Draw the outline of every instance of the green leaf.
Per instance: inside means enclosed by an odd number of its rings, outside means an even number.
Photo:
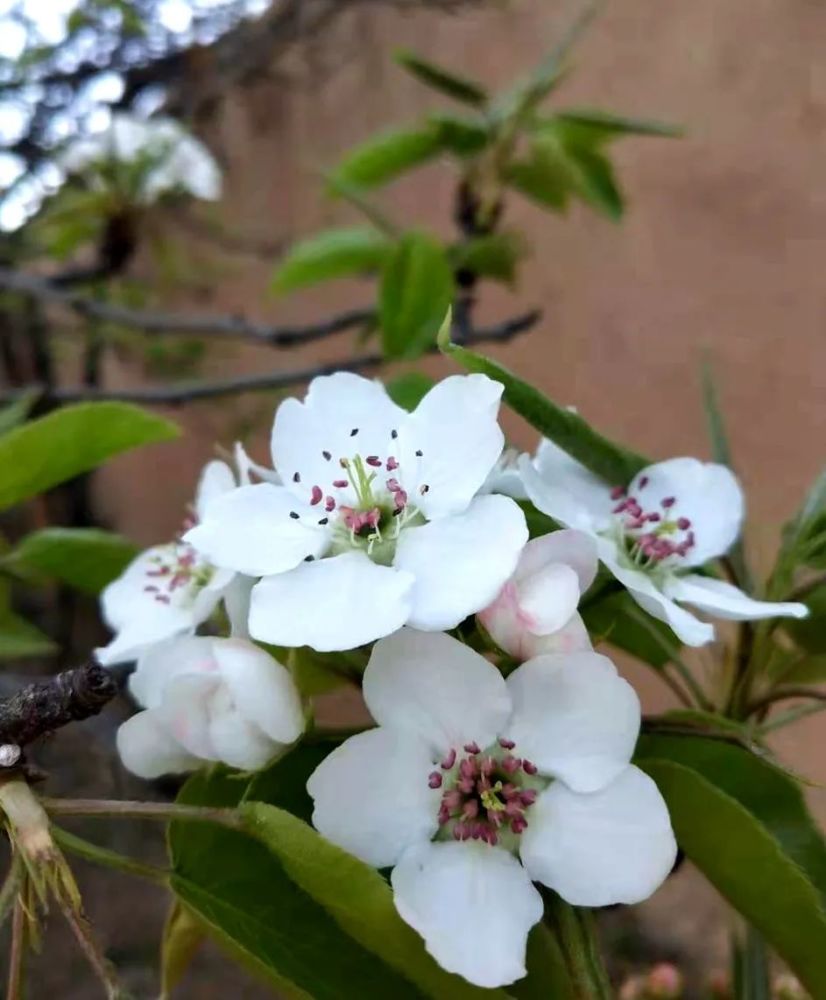
[[[77,529],[54,527],[31,533],[3,558],[2,563],[11,569],[28,571],[60,581],[92,595],[98,595],[107,584],[118,577],[137,554],[137,547],[121,536],[97,529]]]
[[[178,428],[171,422],[130,404],[113,402],[75,404],[65,407],[16,428],[0,438],[0,468],[4,469],[0,483],[0,511],[103,464],[109,458],[138,446],[172,439],[179,433]]]
[[[678,126],[659,121],[619,115],[599,109],[576,108],[558,112],[551,120],[569,128],[565,133],[571,138],[577,137],[591,144],[602,142],[626,135],[678,138],[684,136],[684,131]]]
[[[806,496],[800,510],[792,521],[784,528],[784,539],[782,551],[778,559],[778,567],[790,566],[791,574],[798,563],[821,569],[826,568],[826,468],[816,479]],[[781,583],[789,583],[787,579]]]
[[[46,656],[54,654],[57,650],[57,645],[35,626],[9,609],[5,608],[0,611],[0,660]]]
[[[507,987],[507,994],[519,1000],[574,1000],[573,989],[559,941],[543,922],[533,928],[528,937],[526,961],[527,976]]]
[[[368,273],[379,269],[392,246],[388,238],[372,227],[361,226],[327,230],[300,242],[290,249],[275,271],[271,284],[272,291],[284,293],[329,280]]]
[[[306,646],[288,650],[283,658],[276,656],[281,662],[288,663],[296,685],[302,696],[311,697],[333,690],[347,683],[348,679],[343,670],[344,664],[341,654],[320,653]]]
[[[826,683],[826,652],[797,659],[782,674],[782,684],[804,685],[809,684],[813,685]],[[826,621],[821,620],[821,627],[826,629]]]
[[[203,927],[193,916],[191,912],[174,898],[164,928],[161,950],[161,1000],[170,1000],[173,992],[183,979],[195,955],[206,937]]]
[[[680,644],[669,627],[664,623],[645,615],[627,592],[623,590],[586,604],[581,610],[583,619],[593,640],[606,642],[633,655],[642,661],[658,669],[662,668],[672,661],[675,655],[679,656]]]
[[[640,470],[650,464],[648,460],[615,443],[598,433],[578,414],[555,404],[539,390],[493,360],[459,345],[448,343],[443,345],[443,350],[469,371],[480,372],[504,385],[504,401],[516,412],[544,436],[548,438],[606,482],[613,485],[627,485]]]
[[[389,395],[393,401],[407,411],[412,412],[427,393],[435,385],[435,380],[429,376],[419,371],[410,371],[399,376],[387,383],[386,388]]]
[[[517,500],[516,502],[524,513],[529,534],[530,539],[542,536],[556,530],[559,530],[561,526],[556,521],[537,509],[529,500]]]
[[[808,812],[798,783],[766,760],[724,741],[692,737],[642,736],[637,749],[637,763],[654,778],[666,800],[678,842],[687,855],[740,914],[765,936],[768,943],[783,957],[814,996],[826,995],[826,909],[826,842]]]
[[[431,126],[438,130],[440,142],[443,149],[459,157],[464,158],[475,155],[482,151],[490,143],[491,135],[489,129],[477,120],[469,117],[450,114],[431,114],[427,119]]]
[[[416,358],[433,345],[444,318],[451,305],[454,290],[453,275],[443,248],[436,240],[424,233],[413,231],[403,235],[395,251],[385,264],[379,294],[379,315],[384,353],[390,358]]]
[[[451,248],[451,261],[454,268],[470,272],[475,276],[493,279],[510,286],[515,284],[517,264],[525,254],[525,247],[518,234],[503,232],[474,238]]]
[[[390,131],[372,137],[348,154],[333,173],[333,181],[362,188],[370,188],[386,184],[400,175],[431,160],[443,150],[444,145],[440,128],[428,125]]]
[[[39,396],[37,389],[23,394],[0,410],[0,437],[23,422]]]
[[[732,944],[732,962],[734,997],[738,1000],[772,1000],[772,995],[769,958],[764,939],[753,927],[747,925],[743,942],[733,935]]]
[[[624,201],[617,183],[613,167],[609,159],[603,154],[597,151],[584,148],[572,147],[568,149],[568,161],[573,167],[572,174],[573,184],[581,198],[612,221],[620,221],[624,210]]]
[[[401,918],[393,905],[392,890],[377,871],[324,839],[305,823],[284,810],[259,802],[248,801],[240,807],[251,828],[278,858],[289,876],[329,913],[342,930],[365,948],[377,955],[400,974],[406,974],[426,996],[448,1000],[505,997],[504,992],[482,990],[442,970],[426,952],[422,940]],[[387,996],[394,995],[388,988]]]
[[[419,80],[436,91],[463,103],[476,107],[482,107],[487,103],[488,94],[484,87],[479,83],[460,76],[420,57],[409,50],[400,50],[395,53],[395,60]]]
[[[385,1000],[389,996],[403,1000],[421,1000],[423,993],[408,979],[348,936],[327,911],[292,880],[274,853],[250,836],[215,825],[173,822],[168,831],[173,870],[170,886],[208,932],[244,964],[282,995],[323,1000],[341,1000],[344,983],[348,995],[365,1000]],[[190,777],[179,796],[179,801],[192,804],[234,806],[247,794],[248,781],[217,771]]]
[[[531,141],[528,157],[511,162],[505,172],[505,179],[508,184],[526,197],[542,206],[561,213],[567,206],[574,182],[570,167],[554,143],[539,135]]]
[[[808,652],[813,653],[826,653],[826,584],[822,584],[805,596],[803,601],[810,610],[809,617],[801,619],[784,619],[783,624],[784,630],[793,638],[798,645]]]

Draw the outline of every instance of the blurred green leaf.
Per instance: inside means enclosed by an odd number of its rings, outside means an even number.
[[[173,439],[179,432],[177,425],[130,404],[113,402],[95,403],[83,403],[65,407],[11,430],[0,439],[0,467],[4,470],[0,485],[0,510],[8,508],[102,464],[115,455],[139,446]]]
[[[508,184],[525,196],[537,203],[558,212],[563,211],[567,206],[574,181],[570,167],[566,162],[557,146],[545,137],[539,136],[532,139],[527,157],[512,161],[508,166],[505,173],[505,179]]]
[[[480,277],[496,280],[513,287],[515,281],[518,262],[525,254],[524,244],[518,233],[508,232],[501,232],[473,238],[452,248],[450,256],[454,269],[462,269]]]
[[[37,389],[21,394],[17,399],[0,409],[0,437],[15,427],[24,422],[39,395]]]
[[[751,926],[747,925],[742,941],[739,935],[732,935],[732,978],[735,1000],[772,1000],[772,991],[768,951],[763,937]]]
[[[462,158],[478,154],[490,142],[490,133],[487,127],[475,119],[464,116],[441,114],[433,114],[428,117],[429,124],[438,130],[441,145],[444,150]]]
[[[782,680],[783,684],[805,685],[810,684],[814,685],[826,683],[826,652],[797,658],[782,674]],[[821,619],[821,628],[826,629],[826,619]]]
[[[0,611],[0,660],[53,655],[57,650],[56,644],[35,626],[7,607],[3,607]]]
[[[183,979],[195,955],[206,938],[206,934],[202,926],[179,900],[173,898],[164,929],[161,947],[161,1000],[167,1000]]]
[[[398,376],[387,383],[386,388],[389,395],[394,402],[411,413],[435,383],[434,379],[424,373],[416,371],[411,371]]]
[[[365,189],[383,185],[404,173],[434,158],[443,150],[444,144],[440,128],[433,125],[426,125],[385,132],[372,137],[345,156],[331,176],[335,181]]]
[[[409,50],[396,51],[395,57],[397,62],[419,80],[436,91],[463,103],[476,107],[483,107],[488,99],[487,91],[480,83],[467,79],[422,58]]]
[[[807,809],[800,787],[792,778],[761,757],[721,740],[660,735],[640,737],[635,760],[657,783],[666,800],[679,845],[689,857],[739,913],[764,935],[769,944],[783,957],[814,996],[826,995],[826,909],[826,842]]]
[[[642,661],[658,669],[663,668],[677,656],[681,647],[672,630],[664,623],[645,615],[627,591],[611,593],[593,603],[586,603],[581,610],[583,619],[594,641],[606,642],[633,655]]]
[[[811,653],[826,653],[826,584],[822,584],[813,590],[802,599],[810,610],[810,615],[803,619],[784,619],[782,623],[784,629],[795,641],[801,648]]]
[[[624,211],[624,201],[618,186],[612,164],[605,155],[595,150],[577,147],[571,147],[567,150],[569,163],[573,165],[572,178],[574,187],[581,197],[595,209],[613,221],[619,221]]]
[[[137,547],[125,538],[99,529],[78,529],[54,527],[33,532],[20,541],[13,550],[3,557],[2,564],[13,570],[31,571],[38,575],[58,580],[86,593],[98,595],[106,585],[119,576],[138,553]]]
[[[815,479],[796,516],[784,529],[783,547],[778,558],[778,567],[785,566],[789,567],[789,581],[796,565],[800,564],[822,569],[826,569],[826,468]]]
[[[361,275],[379,269],[393,246],[387,237],[372,227],[363,226],[328,230],[301,241],[291,248],[279,263],[272,278],[271,290],[281,293],[288,292],[324,281],[355,275]]]
[[[504,401],[538,431],[607,482],[616,485],[627,485],[639,471],[650,463],[647,459],[606,438],[594,430],[580,415],[557,405],[539,390],[493,360],[459,345],[448,343],[443,345],[443,351],[469,371],[480,372],[504,385]]]
[[[598,109],[577,108],[558,112],[553,117],[552,121],[562,126],[562,133],[574,141],[580,138],[590,144],[603,142],[626,135],[677,138],[685,134],[679,126],[659,121],[618,115]]]
[[[443,247],[433,238],[422,232],[412,231],[403,236],[394,252],[385,263],[379,294],[379,313],[383,349],[387,358],[416,358],[434,343],[438,332],[452,301],[454,288],[453,275]]]
[[[540,511],[528,500],[516,500],[517,504],[522,510],[525,516],[530,539],[547,534],[553,531],[558,530],[561,526],[554,520],[547,515]]]

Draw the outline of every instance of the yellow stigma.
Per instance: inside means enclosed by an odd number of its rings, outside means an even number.
[[[486,790],[481,793],[481,801],[483,806],[486,810],[499,811],[505,810],[506,806],[498,797],[497,793],[502,790],[502,781],[497,781],[495,785],[490,789]]]

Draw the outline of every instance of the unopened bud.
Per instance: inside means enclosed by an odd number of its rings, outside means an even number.
[[[646,995],[655,1000],[677,1000],[682,994],[684,987],[684,978],[677,967],[669,963],[659,963],[650,970],[646,979]]]

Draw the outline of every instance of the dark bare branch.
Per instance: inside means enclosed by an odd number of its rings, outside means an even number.
[[[246,392],[279,390],[307,382],[315,377],[343,370],[354,371],[374,369],[386,363],[388,359],[379,351],[293,370],[278,370],[260,375],[244,376],[219,380],[197,380],[131,389],[94,389],[87,387],[57,387],[47,391],[48,398],[55,403],[86,401],[115,400],[158,405],[178,405],[198,400],[218,398]],[[466,345],[487,342],[505,342],[535,326],[542,315],[537,309],[488,328],[477,328],[469,332],[461,342]],[[35,384],[0,392],[0,404],[11,402],[25,393],[44,393],[44,387]],[[438,349],[435,343],[429,351],[436,353]]]

